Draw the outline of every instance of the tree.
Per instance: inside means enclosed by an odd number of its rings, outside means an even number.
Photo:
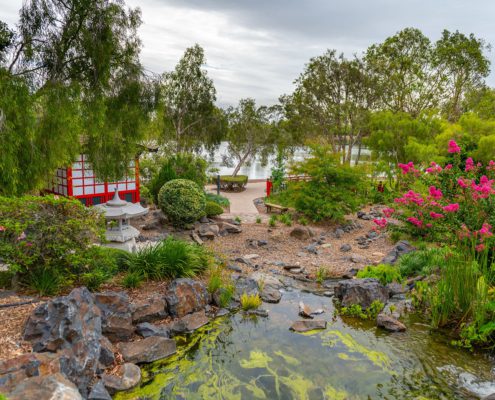
[[[174,140],[177,152],[188,150],[194,147],[197,143],[208,142],[208,134],[212,124],[220,115],[214,104],[216,97],[216,92],[213,82],[207,75],[207,71],[201,68],[206,62],[203,49],[197,44],[192,47],[188,48],[173,71],[163,74],[163,106],[165,110],[166,125],[165,130],[165,137]]]
[[[4,22],[0,20],[0,62],[3,62],[5,58],[7,50],[11,46],[14,34],[8,27],[8,25]]]
[[[435,49],[435,66],[444,71],[447,81],[445,89],[446,100],[445,109],[446,116],[449,121],[455,121],[461,116],[461,104],[467,91],[482,87],[484,82],[484,78],[488,76],[490,63],[488,59],[484,54],[484,50],[488,48],[485,44],[483,40],[477,38],[471,33],[468,37],[458,31],[452,32],[444,30],[440,39],[436,42]]]
[[[235,166],[232,176],[236,176],[243,165],[248,164],[259,154],[266,156],[269,151],[272,143],[274,129],[270,122],[270,116],[271,112],[269,108],[264,106],[257,107],[254,99],[241,99],[237,108],[230,107],[227,112],[227,116],[229,124],[227,137],[228,141],[227,153],[223,158],[223,163],[229,166],[234,164]]]
[[[304,132],[311,137],[322,137],[326,139],[335,153],[340,152],[345,163],[350,163],[353,147],[360,146],[362,138],[367,134],[367,125],[369,113],[376,99],[376,93],[373,80],[367,72],[361,60],[357,59],[347,60],[342,54],[338,55],[335,50],[329,50],[324,55],[312,58],[301,75],[295,82],[297,86],[292,96],[283,98],[287,117],[294,129]]]
[[[495,89],[488,87],[484,86],[477,89],[470,90],[465,96],[463,103],[463,112],[471,112],[476,114],[479,118],[484,119],[495,119]]]
[[[376,77],[380,91],[381,108],[397,112],[406,112],[415,117],[419,116],[422,111],[439,107],[445,78],[443,72],[434,67],[434,49],[430,41],[419,29],[407,28],[386,39],[383,43],[373,45],[368,48],[365,57],[365,61],[371,73]]]
[[[8,46],[1,69],[0,91],[4,94],[0,100],[0,113],[5,116],[0,132],[3,139],[2,152],[10,152],[10,157],[0,159],[0,180],[5,184],[0,191],[6,194],[18,194],[41,187],[57,167],[69,164],[77,153],[86,152],[98,176],[102,179],[119,179],[125,173],[128,163],[136,155],[136,145],[143,135],[143,126],[153,105],[153,84],[144,79],[139,61],[140,42],[136,31],[141,22],[139,10],[126,9],[122,1],[92,0],[31,0],[24,3],[20,13],[20,20]],[[5,26],[0,31],[5,32]]]

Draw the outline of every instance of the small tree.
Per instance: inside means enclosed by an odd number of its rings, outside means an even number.
[[[227,115],[229,126],[227,138],[229,143],[228,146],[228,153],[223,156],[223,162],[228,166],[236,165],[231,176],[236,176],[243,165],[248,164],[258,155],[261,154],[266,157],[270,148],[273,130],[270,120],[271,111],[268,107],[264,106],[257,107],[254,99],[242,99],[237,107],[232,107],[227,111]]]

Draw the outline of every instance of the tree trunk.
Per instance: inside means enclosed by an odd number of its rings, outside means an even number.
[[[251,152],[249,149],[243,156],[242,156],[235,168],[232,174],[233,177],[237,176],[238,173],[240,169],[245,162],[248,158]]]

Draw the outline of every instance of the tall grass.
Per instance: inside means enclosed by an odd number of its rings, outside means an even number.
[[[143,248],[137,252],[129,255],[122,262],[123,267],[129,272],[140,273],[147,279],[160,280],[169,278],[192,277],[204,271],[210,263],[210,254],[203,247],[184,241],[176,239],[172,237],[168,238],[155,245],[151,245]]]

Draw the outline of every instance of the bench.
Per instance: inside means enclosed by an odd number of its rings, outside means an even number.
[[[274,210],[278,210],[280,213],[284,213],[288,211],[290,209],[287,207],[278,205],[270,203],[265,203],[265,206],[267,210],[267,213],[271,213],[273,209]]]

